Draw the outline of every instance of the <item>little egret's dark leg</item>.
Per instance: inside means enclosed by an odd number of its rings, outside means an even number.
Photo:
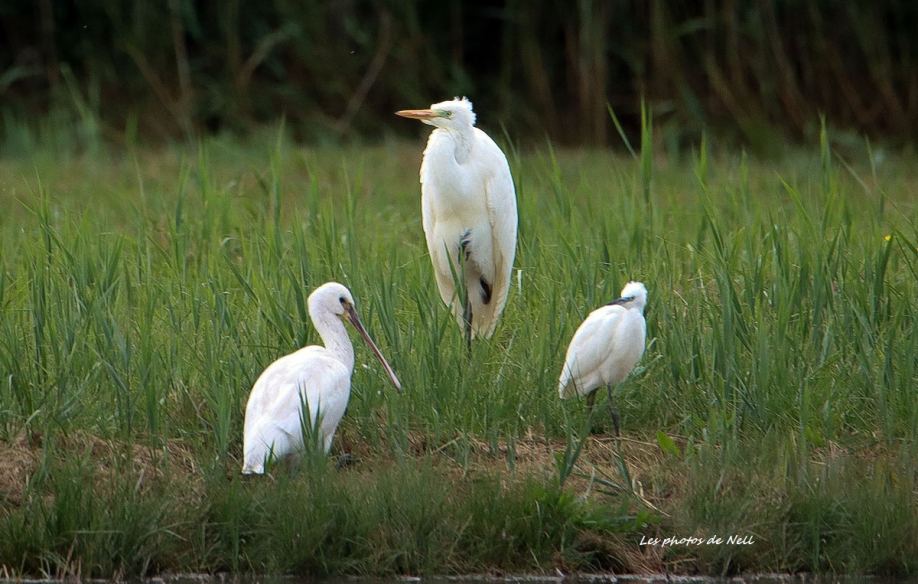
[[[468,355],[471,358],[472,319],[472,307],[467,293],[466,292],[463,310],[463,316],[465,324],[465,333],[467,345]]]
[[[612,384],[608,386],[609,401],[609,405],[615,431],[616,437],[620,437],[620,424],[618,411],[616,406],[613,400],[613,389]]]

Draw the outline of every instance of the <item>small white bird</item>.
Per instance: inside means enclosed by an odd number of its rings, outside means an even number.
[[[559,394],[561,398],[586,395],[588,407],[592,412],[597,388],[608,386],[610,407],[616,434],[620,434],[618,413],[612,399],[612,387],[623,381],[632,370],[645,351],[646,324],[643,313],[647,298],[647,290],[641,282],[630,282],[622,289],[620,298],[590,313],[574,334],[569,346],[559,382]]]
[[[363,326],[354,307],[354,300],[349,290],[339,283],[329,282],[316,289],[308,298],[310,317],[325,346],[308,346],[276,360],[258,378],[248,399],[244,427],[244,474],[262,474],[267,460],[296,456],[304,449],[302,405],[308,404],[311,425],[315,428],[317,415],[321,417],[318,427],[319,439],[324,441],[325,452],[329,451],[337,427],[345,411],[349,399],[351,378],[355,361],[353,348],[342,320],[346,318],[370,346],[399,393],[401,386],[393,371]]]
[[[469,345],[476,334],[491,338],[507,300],[515,251],[518,220],[514,183],[505,154],[488,135],[474,126],[476,118],[468,99],[457,99],[434,104],[428,110],[404,110],[395,113],[400,116],[416,119],[437,128],[430,134],[420,171],[423,226],[441,298],[451,308],[459,323],[465,329]],[[465,281],[465,298],[459,297],[453,274]]]

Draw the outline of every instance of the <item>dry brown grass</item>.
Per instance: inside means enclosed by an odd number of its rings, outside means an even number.
[[[699,463],[665,453],[651,436],[626,437],[618,441],[611,436],[591,435],[585,445],[564,488],[578,498],[602,504],[622,500],[610,498],[596,479],[610,480],[625,488],[620,468],[619,448],[631,480],[628,508],[633,512],[642,508],[654,510],[662,520],[635,533],[619,536],[585,530],[577,535],[578,548],[606,561],[600,568],[605,572],[640,574],[693,574],[705,570],[711,560],[693,555],[692,550],[637,544],[641,536],[706,536],[712,533],[693,533],[698,517],[692,518],[691,501],[699,496],[696,482]],[[97,493],[104,494],[127,475],[139,490],[165,488],[180,506],[206,505],[207,487],[199,453],[177,439],[155,448],[105,439],[84,433],[75,433],[55,441],[52,456],[60,460],[79,455],[93,464],[92,480]],[[556,470],[556,455],[565,452],[566,441],[533,435],[521,437],[516,443],[474,441],[464,444],[461,459],[457,456],[458,440],[437,445],[429,444],[419,435],[409,436],[408,457],[429,460],[445,480],[452,480],[460,493],[475,477],[496,476],[508,487],[533,478],[551,480]],[[746,502],[752,514],[778,508],[786,504],[779,467],[749,471],[738,469],[723,473],[712,497]],[[0,500],[11,510],[24,503],[30,478],[39,467],[45,445],[40,437],[21,436],[9,443],[0,443]],[[814,469],[852,466],[869,471],[896,458],[885,445],[854,448],[831,443],[825,447],[811,450],[810,467]],[[372,482],[375,474],[396,464],[386,448],[369,444],[346,430],[337,437],[335,451],[349,451],[359,462],[345,472]],[[240,472],[235,460],[226,461],[226,472],[230,475]],[[674,439],[681,452],[685,451],[685,440]],[[563,572],[567,571],[562,557],[555,564]]]
[[[38,447],[31,444],[24,435],[20,435],[14,441],[7,443],[0,442],[0,500],[7,504],[17,505],[21,503],[29,480],[37,468],[39,456]]]
[[[119,441],[107,440],[82,432],[75,432],[55,442],[53,455],[60,460],[80,456],[92,461],[93,467],[94,485],[100,494],[116,483],[116,475],[126,475],[134,479],[138,491],[154,487],[168,486],[176,490],[176,496],[191,504],[200,502],[204,495],[204,486],[202,476],[191,449],[177,439],[155,449],[137,444],[129,445]],[[23,502],[30,479],[38,468],[43,454],[43,439],[39,436],[28,437],[21,435],[11,442],[0,442],[0,500],[16,507]]]

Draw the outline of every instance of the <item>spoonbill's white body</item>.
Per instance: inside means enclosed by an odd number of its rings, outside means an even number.
[[[612,388],[628,376],[645,351],[646,325],[643,313],[647,297],[647,291],[644,285],[638,282],[630,282],[622,289],[620,298],[590,313],[574,334],[569,346],[559,382],[559,393],[562,399],[576,395],[587,396],[589,409],[593,408],[596,390],[604,385],[608,387],[611,413],[616,431],[619,435],[619,422],[617,410],[612,400]]]
[[[395,388],[400,390],[400,385],[391,368],[365,330],[356,312],[352,295],[345,286],[331,281],[319,287],[308,298],[309,315],[325,346],[308,346],[276,360],[258,378],[248,399],[244,427],[244,463],[242,472],[246,474],[263,474],[266,461],[296,455],[304,449],[304,424],[317,429],[326,453],[330,449],[336,429],[345,412],[350,394],[350,384],[355,361],[353,348],[341,318],[349,320],[369,345],[382,364]],[[303,411],[303,403],[308,406],[308,420]]]
[[[457,99],[432,105],[429,110],[404,110],[395,113],[400,116],[418,119],[437,128],[430,134],[420,171],[423,226],[441,298],[452,310],[461,326],[465,327],[469,342],[478,334],[490,338],[507,301],[515,250],[518,220],[514,184],[506,157],[499,147],[486,133],[475,127],[475,115],[468,99]],[[466,290],[463,298],[457,291],[456,278],[464,278]]]

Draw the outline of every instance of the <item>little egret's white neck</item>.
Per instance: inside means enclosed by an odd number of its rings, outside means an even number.
[[[314,325],[320,336],[326,349],[331,352],[334,357],[340,361],[352,372],[354,367],[355,360],[353,347],[342,319],[338,316],[327,310],[312,312],[310,314]]]

